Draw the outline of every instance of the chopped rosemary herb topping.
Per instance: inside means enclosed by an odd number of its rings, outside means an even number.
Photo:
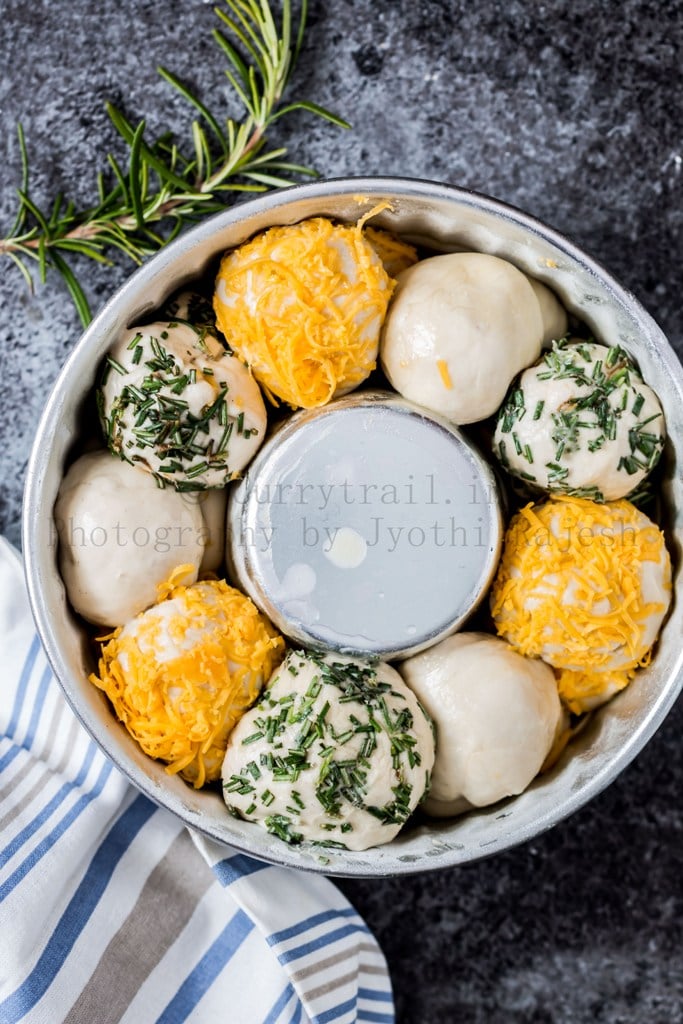
[[[411,773],[422,764],[412,709],[406,705],[404,692],[392,689],[391,682],[380,679],[372,663],[337,661],[317,653],[290,652],[270,686],[264,691],[251,713],[255,729],[241,742],[243,746],[259,742],[266,747],[223,784],[226,792],[249,797],[245,802],[254,814],[255,807],[268,808],[276,799],[285,812],[262,817],[267,829],[288,842],[302,841],[295,824],[307,813],[320,817],[320,807],[324,812],[323,831],[349,833],[353,826],[346,820],[352,807],[364,810],[385,825],[403,824],[411,812],[413,789]],[[381,757],[390,757],[390,768],[393,778],[392,799],[382,807],[369,801],[373,776],[372,756],[377,753],[379,735],[384,734]],[[312,674],[306,687],[282,693],[289,679],[298,676],[305,665]],[[315,794],[314,806],[308,809],[303,793]],[[298,789],[295,784],[303,774],[309,788]],[[256,796],[254,783],[267,784]],[[333,839],[331,845],[343,845]]]
[[[603,492],[596,486],[585,486],[581,487],[566,487],[562,489],[562,493],[570,497],[574,497],[588,499],[593,501],[603,503],[605,499]]]
[[[244,411],[232,418],[228,409],[228,384],[215,382],[212,368],[204,366],[184,370],[172,353],[165,348],[160,339],[169,338],[166,329],[159,336],[136,334],[126,348],[132,353],[130,370],[108,355],[97,399],[102,424],[110,450],[130,462],[145,462],[150,467],[149,458],[152,453],[162,461],[154,470],[162,487],[169,477],[178,491],[204,490],[202,479],[206,473],[217,470],[227,480],[231,479],[228,446],[235,427],[247,437],[257,431],[244,429]],[[197,413],[193,412],[184,394],[197,383],[198,377],[210,385],[215,397]],[[105,415],[107,399],[103,389],[109,370],[114,370],[126,379],[112,400],[109,415]],[[216,427],[221,429],[216,437]]]
[[[244,779],[243,775],[232,775],[228,782],[223,783],[223,787],[226,792],[235,792],[241,795],[252,793],[254,789],[253,785]]]
[[[197,292],[188,292],[166,303],[163,310],[165,316],[176,322],[183,322],[195,327],[203,328],[214,335],[216,331],[215,315],[211,299]]]
[[[119,362],[112,357],[108,355],[106,359],[107,365],[111,368],[115,370],[119,374],[125,376],[127,372],[120,362]]]
[[[545,421],[539,427],[519,426],[526,409],[521,375],[511,386],[498,415],[495,449],[503,466],[522,479],[537,482],[516,460],[511,465],[503,435],[510,435],[516,455],[530,465],[534,465],[534,451],[530,442],[543,435],[539,432],[547,428],[554,447],[552,461],[545,463],[547,486],[552,490],[572,496],[592,497],[596,500],[604,500],[598,486],[572,487],[570,482],[569,455],[584,450],[591,454],[604,449],[607,444],[616,440],[621,423],[622,434],[628,433],[629,454],[615,461],[615,469],[631,475],[649,472],[656,464],[661,454],[664,440],[660,433],[647,426],[659,413],[643,421],[638,420],[647,401],[639,371],[628,354],[618,344],[608,348],[592,341],[570,343],[564,338],[547,351],[536,366],[524,372],[540,381],[570,381],[576,389],[559,407],[549,409],[547,399],[536,400],[531,422]],[[623,418],[627,414],[638,422],[623,424]]]
[[[403,824],[407,819],[410,813],[409,801],[410,799],[412,788],[401,782],[396,786],[391,788],[395,798],[390,804],[388,804],[383,807],[367,806],[367,811],[377,818],[384,824]]]
[[[283,814],[269,815],[264,820],[264,824],[268,831],[276,835],[282,840],[291,844],[296,844],[302,842],[303,835],[292,830],[292,823],[290,818]]]

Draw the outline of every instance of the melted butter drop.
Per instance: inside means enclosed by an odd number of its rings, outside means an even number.
[[[349,527],[342,527],[334,531],[333,537],[326,541],[323,547],[323,553],[332,564],[341,569],[353,569],[359,567],[365,559],[367,554],[367,543],[361,534]]]

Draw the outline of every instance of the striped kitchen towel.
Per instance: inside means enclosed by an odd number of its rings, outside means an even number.
[[[139,793],[122,777],[80,726],[49,669],[32,624],[19,556],[0,538],[0,932],[0,1024],[115,1024],[179,1024],[186,1021],[220,1024],[296,1024],[338,1022],[394,1022],[393,1005],[386,962],[372,934],[351,905],[328,879],[266,865],[200,837]]]

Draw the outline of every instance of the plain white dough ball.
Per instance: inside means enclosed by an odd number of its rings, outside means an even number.
[[[539,301],[527,277],[510,263],[495,256],[478,253],[455,253],[432,257],[421,261],[398,276],[398,284],[385,321],[380,348],[381,363],[390,382],[401,395],[462,425],[488,418],[499,407],[514,376],[539,357],[544,337],[544,324]]]
[[[533,277],[527,277],[539,303],[543,324],[543,344],[548,345],[553,341],[557,341],[565,337],[568,329],[568,318],[565,310],[551,289]]]
[[[522,792],[537,775],[550,751],[563,718],[553,670],[541,661],[528,659],[516,653],[502,640],[484,633],[460,633],[401,663],[400,673],[433,719],[436,729],[436,754],[429,796],[423,806],[433,816],[447,816],[472,806],[485,806]]]
[[[218,531],[217,536],[210,538],[200,503],[170,488],[159,488],[153,477],[121,461],[107,451],[96,451],[81,456],[69,469],[62,482],[55,508],[55,522],[58,530],[60,569],[71,605],[87,620],[101,626],[122,626],[157,600],[157,586],[166,581],[176,567],[182,564],[193,565],[194,571],[185,578],[191,583],[196,579],[207,545],[222,546],[223,522],[214,524],[211,533]]]
[[[226,528],[227,488],[212,488],[203,491],[195,492],[189,492],[184,496],[194,498],[199,506],[204,520],[206,540],[200,568],[200,574],[217,572],[223,561],[225,548]]]

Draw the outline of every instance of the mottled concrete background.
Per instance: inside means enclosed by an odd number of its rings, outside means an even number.
[[[680,2],[557,0],[479,4],[430,0],[313,0],[308,35],[294,85],[298,93],[330,106],[354,122],[348,134],[304,116],[283,121],[274,142],[287,143],[296,162],[312,163],[326,176],[373,173],[413,175],[463,184],[514,203],[561,229],[605,264],[645,303],[682,354],[681,289],[681,142],[683,6]],[[683,1020],[683,811],[683,710],[679,704],[648,748],[599,799],[535,843],[469,868],[399,880],[341,883],[380,937],[393,973],[400,1022],[535,1022],[670,1024]],[[151,132],[166,126],[184,134],[188,112],[154,71],[161,62],[193,84],[212,106],[230,104],[222,61],[209,36],[216,22],[210,3],[142,0],[0,0],[0,119],[3,144],[0,177],[0,238],[13,215],[21,165],[13,127],[20,118],[26,130],[37,198],[47,203],[59,188],[87,205],[106,149],[120,150],[103,105],[110,98],[135,119],[145,115]],[[51,281],[30,298],[9,261],[0,261],[1,529],[17,542],[22,482],[32,435],[51,383],[79,333],[78,320],[59,282]],[[80,267],[95,308],[131,269],[105,269]]]

